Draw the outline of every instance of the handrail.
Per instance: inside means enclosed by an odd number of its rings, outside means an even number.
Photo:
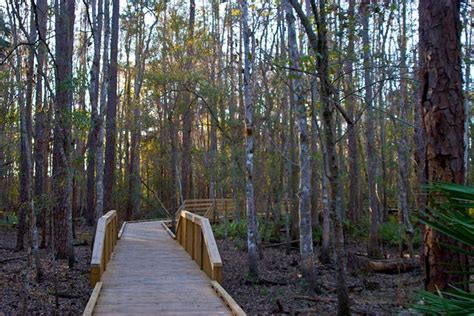
[[[103,273],[106,269],[106,266],[112,255],[113,249],[117,242],[118,236],[118,219],[116,210],[112,210],[99,218],[97,225],[91,261],[90,276],[90,281],[93,286],[100,281]]]
[[[177,240],[191,256],[192,258],[211,279],[220,283],[222,280],[222,262],[213,233],[209,220],[202,216],[183,210],[180,212],[176,230],[176,238]]]
[[[176,219],[179,219],[179,215],[181,211],[188,211],[200,215],[209,219],[212,223],[218,222],[220,218],[225,217],[232,216],[231,212],[236,208],[234,198],[215,198],[211,199],[188,199],[183,202],[179,208],[176,213]]]

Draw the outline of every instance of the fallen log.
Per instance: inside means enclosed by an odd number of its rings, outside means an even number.
[[[74,243],[73,246],[76,247],[84,246],[88,246],[90,244],[86,241],[88,240],[82,240],[82,241]]]
[[[397,258],[389,259],[372,259],[367,257],[367,255],[360,253],[349,253],[348,256],[349,256],[348,265],[349,269],[353,271],[358,271],[362,270],[371,271],[378,273],[383,273],[392,274],[408,272],[420,267],[420,263],[418,259]]]
[[[276,247],[287,245],[288,242],[282,242],[278,243],[275,243],[263,244],[263,248],[267,248]],[[294,241],[290,241],[290,244],[298,243],[300,241],[298,240],[292,240]]]
[[[385,259],[383,260],[369,260],[368,267],[373,271],[379,273],[402,273],[410,271],[419,268],[420,264],[419,260],[413,259]]]

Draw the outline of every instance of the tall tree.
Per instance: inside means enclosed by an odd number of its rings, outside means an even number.
[[[56,20],[55,24],[56,32],[56,81],[55,114],[53,145],[53,171],[52,184],[53,206],[53,235],[55,254],[58,258],[68,258],[69,266],[73,266],[74,262],[74,253],[72,233],[72,173],[70,163],[71,141],[70,137],[71,123],[70,117],[72,109],[72,71],[73,35],[75,15],[75,1],[60,0],[55,2],[55,10]]]
[[[116,115],[118,99],[117,95],[118,77],[118,44],[119,30],[120,0],[112,0],[113,7],[112,12],[111,38],[109,76],[110,74],[109,85],[107,91],[106,129],[105,167],[104,168],[104,208],[106,212],[115,207],[112,197],[113,197],[114,185],[116,179],[115,175],[116,151]]]
[[[401,222],[404,226],[408,239],[408,244],[410,255],[413,256],[414,252],[412,243],[412,239],[414,232],[409,216],[409,149],[407,128],[404,123],[400,123],[398,127],[397,153],[398,155],[398,206]],[[398,116],[401,122],[407,121],[408,110],[409,106],[408,97],[408,86],[407,88],[408,75],[406,59],[406,44],[407,40],[406,35],[406,1],[402,0],[401,17],[401,24],[400,59],[400,100],[398,110]]]
[[[314,0],[309,1],[315,18],[319,37],[316,35],[309,20],[303,11],[300,4],[295,0],[289,0],[301,21],[308,37],[309,42],[317,58],[316,63],[317,72],[319,79],[319,91],[321,96],[322,118],[324,137],[324,148],[327,152],[327,163],[328,167],[326,171],[329,180],[330,194],[330,202],[332,222],[334,226],[334,231],[336,262],[336,273],[338,300],[338,315],[350,315],[350,305],[346,277],[346,255],[344,245],[344,240],[342,214],[342,201],[339,195],[340,181],[340,176],[338,162],[336,154],[334,115],[336,107],[350,125],[352,122],[347,115],[338,105],[338,101],[334,100],[334,88],[331,83],[329,76],[328,47],[326,14],[326,2],[321,0],[318,8]]]
[[[253,181],[254,173],[254,124],[253,120],[254,108],[251,87],[251,75],[250,71],[253,63],[253,57],[250,52],[250,43],[251,31],[249,24],[248,4],[247,0],[241,0],[241,15],[243,31],[244,61],[244,69],[243,88],[245,115],[246,158],[246,194],[247,226],[247,240],[249,267],[249,277],[258,277],[257,254],[257,218],[255,209],[254,192],[254,185]]]
[[[21,143],[20,148],[19,190],[20,204],[18,215],[16,250],[24,250],[24,241],[27,227],[26,224],[26,217],[28,210],[28,205],[27,186],[29,182],[29,175],[27,167],[26,153],[27,147],[25,146],[26,142],[23,138],[25,137],[29,137],[28,133],[21,133],[20,140]],[[21,48],[16,49],[15,68],[15,79],[18,90],[18,105],[21,110],[26,109],[25,92],[22,76]],[[13,47],[17,47],[19,42],[19,24],[21,20],[18,3],[10,1],[7,6],[9,17],[12,24],[11,28],[12,32],[13,42],[12,40]],[[28,121],[26,112],[23,118],[25,126],[29,124]]]
[[[293,82],[293,87],[292,96],[296,105],[297,123],[299,134],[299,165],[300,169],[299,176],[299,204],[298,208],[299,216],[299,230],[300,250],[303,274],[308,284],[312,289],[316,289],[316,282],[314,260],[312,230],[310,199],[311,199],[311,174],[309,148],[309,141],[306,110],[306,101],[303,92],[301,73],[296,71],[292,70],[290,74]],[[299,69],[299,56],[295,26],[295,19],[292,7],[285,1],[286,18],[288,26],[288,41],[290,61],[291,68]]]
[[[47,22],[47,15],[48,5],[47,0],[38,0],[36,4],[32,1],[39,40],[37,58],[37,70],[35,100],[36,109],[35,116],[35,124],[34,161],[35,173],[34,190],[35,200],[38,202],[37,207],[41,215],[41,225],[43,228],[41,246],[44,247],[46,243],[46,235],[47,209],[46,204],[47,200],[45,195],[47,187],[47,149],[48,145],[47,124],[47,110],[46,105],[43,101],[43,80],[45,76],[45,66],[47,54],[46,40]]]
[[[90,72],[90,89],[89,93],[90,97],[91,112],[90,127],[88,138],[87,172],[87,183],[86,206],[86,217],[89,225],[94,225],[95,215],[95,174],[96,172],[95,167],[96,163],[97,143],[98,112],[99,92],[100,59],[102,36],[103,14],[103,0],[91,0],[92,22],[93,45],[94,49],[92,65]]]
[[[104,152],[103,148],[104,142],[104,118],[107,105],[107,93],[109,81],[109,60],[110,28],[110,0],[104,0],[104,6],[103,10],[104,14],[104,41],[102,58],[103,57],[103,72],[101,85],[100,104],[100,111],[98,116],[97,127],[98,131],[97,136],[96,172],[96,192],[95,215],[96,220],[102,216],[104,212]]]
[[[185,107],[183,115],[183,135],[182,146],[183,150],[182,154],[181,171],[182,200],[190,198],[191,190],[191,171],[190,167],[191,163],[191,151],[192,141],[191,137],[192,123],[192,104],[191,92],[185,92],[184,96],[183,105]],[[184,67],[185,72],[191,71],[193,63],[192,61],[194,52],[194,35],[195,13],[195,0],[189,0],[189,16],[187,29],[186,60]],[[189,82],[186,82],[184,90],[191,89]]]
[[[425,157],[425,172],[428,183],[439,181],[463,184],[464,180],[464,131],[465,109],[463,101],[461,64],[461,44],[460,1],[441,0],[437,1],[420,0],[419,5],[420,61],[420,103],[426,140]],[[452,243],[454,241],[426,226],[424,236],[425,285],[428,290],[434,291],[448,289],[448,285],[465,281],[465,275],[449,273],[449,271],[459,271],[466,267],[467,258],[442,246],[441,243]]]
[[[361,214],[360,184],[359,157],[359,153],[357,140],[358,128],[358,124],[353,124],[348,131],[348,148],[349,170],[349,207],[348,214],[349,218],[355,221],[359,219]],[[355,120],[356,99],[353,90],[354,83],[353,64],[356,57],[354,47],[356,22],[355,17],[355,0],[349,0],[348,13],[348,17],[349,21],[348,26],[348,36],[347,55],[344,64],[344,71],[347,77],[345,81],[346,97],[347,108],[348,114],[352,120]]]
[[[364,66],[365,102],[365,120],[367,163],[367,173],[368,193],[370,209],[370,226],[368,248],[368,256],[376,258],[381,256],[378,233],[378,229],[380,210],[379,200],[377,192],[377,160],[375,144],[375,127],[374,120],[372,75],[370,71],[371,67],[371,60],[369,34],[369,22],[370,16],[368,0],[362,0],[360,7],[362,28],[362,39],[364,48],[363,52]]]

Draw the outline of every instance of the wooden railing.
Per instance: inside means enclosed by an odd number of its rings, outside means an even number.
[[[181,211],[179,215],[176,231],[176,239],[192,257],[192,258],[211,279],[220,283],[222,280],[222,262],[216,243],[209,220],[202,216],[186,211]]]
[[[90,280],[93,286],[101,280],[102,275],[106,268],[106,266],[112,255],[114,246],[116,245],[118,237],[118,220],[116,211],[112,210],[99,218],[96,231],[91,261]]]
[[[191,212],[195,214],[201,215],[207,218],[212,222],[218,222],[220,219],[225,217],[229,219],[233,217],[235,209],[235,204],[233,199],[229,198],[217,198],[213,199],[189,199],[185,200],[178,210],[177,214],[179,217],[179,212],[184,210]]]

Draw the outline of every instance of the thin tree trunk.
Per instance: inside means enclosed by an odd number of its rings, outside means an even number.
[[[182,184],[182,188],[183,200],[191,197],[190,171],[191,159],[191,151],[192,141],[191,136],[192,122],[191,91],[185,94],[184,104],[185,108],[183,116],[183,147],[181,168]],[[186,53],[187,57],[187,61],[185,65],[185,71],[191,71],[192,65],[192,60],[194,52],[193,45],[194,47],[194,32],[195,10],[195,0],[189,0],[189,8],[190,6],[187,34],[187,49]],[[184,87],[188,89],[192,87]]]
[[[309,150],[308,131],[305,101],[301,79],[301,73],[296,71],[291,71],[290,74],[293,79],[293,86],[292,97],[296,105],[297,123],[299,134],[299,163],[300,167],[299,178],[299,204],[298,208],[299,218],[299,230],[300,250],[303,274],[310,288],[316,291],[317,287],[314,266],[314,260],[311,215],[311,193],[311,171]],[[293,16],[292,7],[285,1],[286,18],[288,26],[288,43],[291,66],[297,69],[299,68],[299,54],[297,46],[295,26],[295,17]]]
[[[113,197],[114,185],[117,179],[115,174],[116,154],[116,114],[119,100],[117,96],[118,78],[118,41],[119,29],[120,1],[118,0],[112,0],[113,9],[112,10],[110,63],[109,70],[110,79],[108,88],[106,121],[106,141],[105,156],[104,179],[104,208],[106,212],[116,207],[116,205],[113,201]]]
[[[104,0],[104,33],[103,58],[103,70],[101,91],[100,98],[100,110],[97,125],[98,130],[97,139],[96,171],[96,193],[95,216],[96,222],[104,213],[104,149],[103,151],[105,129],[104,128],[104,118],[107,105],[107,93],[109,81],[109,55],[110,33],[110,0]]]
[[[348,133],[348,148],[349,170],[349,211],[348,217],[354,222],[360,219],[361,212],[360,183],[359,179],[360,175],[359,166],[359,156],[357,140],[358,124],[350,126]],[[344,68],[347,78],[345,81],[348,109],[348,114],[351,119],[355,119],[356,99],[353,93],[353,82],[354,78],[353,71],[353,62],[356,57],[354,49],[354,42],[356,22],[355,17],[355,0],[350,0],[348,11],[349,16],[348,37],[347,56],[344,63]]]
[[[319,12],[314,0],[310,0],[318,31],[318,37],[316,37],[309,20],[303,11],[300,4],[294,0],[289,0],[299,17],[304,27],[314,53],[318,56],[317,63],[318,76],[320,80],[320,88],[325,149],[327,150],[327,157],[328,169],[326,170],[329,180],[331,200],[331,214],[334,227],[334,231],[336,262],[336,276],[338,299],[338,315],[350,315],[350,305],[346,277],[346,255],[344,245],[344,240],[342,216],[342,201],[339,195],[338,189],[341,187],[339,169],[336,153],[334,134],[334,113],[336,108],[342,113],[347,121],[347,116],[338,105],[336,100],[334,100],[334,88],[329,80],[326,11],[325,0],[319,1]]]
[[[370,71],[371,63],[369,36],[369,22],[368,1],[364,0],[360,6],[363,30],[362,37],[364,48],[364,72],[366,119],[366,139],[367,161],[368,192],[370,208],[370,226],[368,248],[368,257],[377,258],[381,257],[381,252],[378,235],[379,213],[379,202],[377,194],[377,159],[375,145],[375,130],[373,110],[373,96],[372,79]]]
[[[398,160],[398,200],[399,216],[400,222],[404,225],[405,229],[410,256],[412,257],[414,254],[412,239],[414,232],[409,216],[409,185],[408,181],[409,177],[409,149],[407,127],[402,123],[400,123],[398,129],[398,144],[397,148]],[[408,74],[406,62],[406,1],[402,0],[402,24],[401,22],[402,30],[400,45],[400,75],[401,79],[400,84],[400,99],[398,115],[399,118],[402,122],[407,120],[407,116],[409,104],[408,102],[407,79]]]
[[[26,147],[23,145],[27,142],[21,139],[20,154],[19,186],[20,193],[19,191],[20,204],[18,212],[17,237],[15,250],[19,251],[24,249],[24,240],[26,232],[26,216],[28,209],[28,202],[27,189],[29,173],[27,172]],[[21,50],[19,47],[16,53],[15,78],[18,89],[18,104],[20,109],[24,109],[26,105],[25,100],[25,95],[22,78],[21,77],[22,70],[21,55]],[[14,47],[17,47],[19,38],[17,22],[18,8],[18,4],[15,4],[11,1],[9,6],[7,2],[7,11],[12,22],[12,35],[13,39],[12,43]],[[28,136],[22,133],[20,138]],[[26,113],[25,115],[25,121],[26,119]]]
[[[99,94],[100,55],[100,50],[102,39],[103,9],[103,0],[91,0],[91,5],[93,29],[94,49],[92,67],[90,72],[91,78],[90,88],[91,120],[88,138],[87,172],[87,183],[86,206],[86,217],[89,225],[94,225],[95,217],[95,176],[96,172],[95,167],[96,163],[97,143],[98,110]]]
[[[257,256],[257,218],[255,209],[253,177],[254,175],[254,144],[253,99],[252,97],[250,71],[253,63],[253,58],[250,54],[250,41],[251,31],[249,27],[248,4],[247,0],[242,0],[241,5],[244,51],[244,70],[243,87],[245,114],[246,158],[246,199],[247,221],[247,239],[249,270],[249,277],[254,278],[258,277]]]

